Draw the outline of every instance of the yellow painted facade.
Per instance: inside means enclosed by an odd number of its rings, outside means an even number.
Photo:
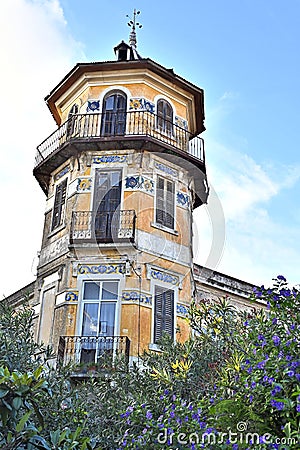
[[[84,362],[97,357],[104,348],[114,354],[124,352],[123,342],[130,343],[126,348],[132,361],[145,350],[156,350],[164,331],[182,342],[188,338],[190,330],[185,318],[194,293],[192,270],[192,209],[204,202],[207,196],[204,184],[206,179],[203,141],[196,136],[204,130],[203,91],[150,60],[132,60],[78,65],[48,96],[47,103],[59,127],[56,132],[39,146],[34,174],[47,196],[44,229],[35,296],[39,317],[38,339],[52,345],[64,358],[70,353],[75,362]]]

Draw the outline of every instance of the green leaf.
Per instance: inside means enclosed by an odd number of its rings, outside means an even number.
[[[4,397],[9,393],[9,389],[4,389],[6,390],[2,389],[0,391],[0,399]]]
[[[24,415],[17,424],[16,426],[16,430],[19,434],[22,430],[23,431],[25,425],[29,418],[31,414],[31,411],[26,412]]]
[[[12,402],[12,405],[15,410],[19,410],[22,405],[23,401],[22,403],[22,398],[20,397],[15,397]]]
[[[39,366],[35,371],[34,373],[34,377],[37,379],[39,378],[43,370],[43,366]]]

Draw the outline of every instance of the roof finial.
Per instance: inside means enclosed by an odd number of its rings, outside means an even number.
[[[140,14],[140,11],[135,9],[134,10],[133,15],[133,19],[131,19],[129,15],[125,15],[131,20],[128,22],[128,26],[131,27],[131,31],[129,37],[129,43],[135,50],[137,46],[136,31],[136,27],[141,28],[142,28],[142,25],[138,22],[136,22],[136,16]]]

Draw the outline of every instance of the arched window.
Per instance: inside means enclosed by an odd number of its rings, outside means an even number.
[[[102,125],[101,132],[102,136],[108,136],[121,135],[125,134],[126,122],[126,115],[127,97],[125,93],[118,91],[112,93],[108,93],[105,97],[103,102],[102,117]]]
[[[157,103],[157,127],[163,132],[168,134],[172,134],[173,132],[173,111],[172,107],[169,102],[163,99],[159,99]]]
[[[67,134],[69,136],[73,134],[75,129],[75,117],[78,113],[79,112],[79,108],[77,104],[73,104],[73,105],[70,110],[68,115]]]

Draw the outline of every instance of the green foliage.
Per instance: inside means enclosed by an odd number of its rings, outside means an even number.
[[[18,370],[22,371],[31,370],[35,367],[38,367],[40,362],[40,355],[44,353],[46,350],[33,341],[33,310],[29,308],[26,301],[18,308],[17,313],[4,300],[0,302],[0,366],[8,367],[9,370]]]
[[[300,295],[297,289],[289,289],[283,277],[278,277],[272,289],[261,288],[253,294],[253,309],[245,312],[237,311],[226,298],[215,302],[204,301],[192,305],[189,319],[194,335],[185,343],[175,343],[165,334],[160,343],[161,352],[146,352],[141,359],[141,366],[133,366],[129,372],[121,359],[116,366],[108,361],[78,384],[74,380],[75,367],[60,367],[55,370],[45,366],[41,370],[33,356],[42,350],[33,341],[28,325],[33,320],[28,308],[21,309],[18,317],[3,308],[0,317],[0,334],[6,337],[0,351],[0,357],[3,367],[0,371],[0,447],[9,450],[33,449],[82,450],[93,448],[97,450],[138,449],[189,449],[204,448],[217,450],[260,449],[298,449],[300,440],[300,361],[299,356],[300,340]],[[252,434],[252,442],[245,442],[245,433],[237,444],[228,438],[228,433],[240,431]],[[257,299],[265,308],[257,309]],[[283,443],[275,443],[278,438],[287,440]],[[18,352],[23,352],[19,359]]]

